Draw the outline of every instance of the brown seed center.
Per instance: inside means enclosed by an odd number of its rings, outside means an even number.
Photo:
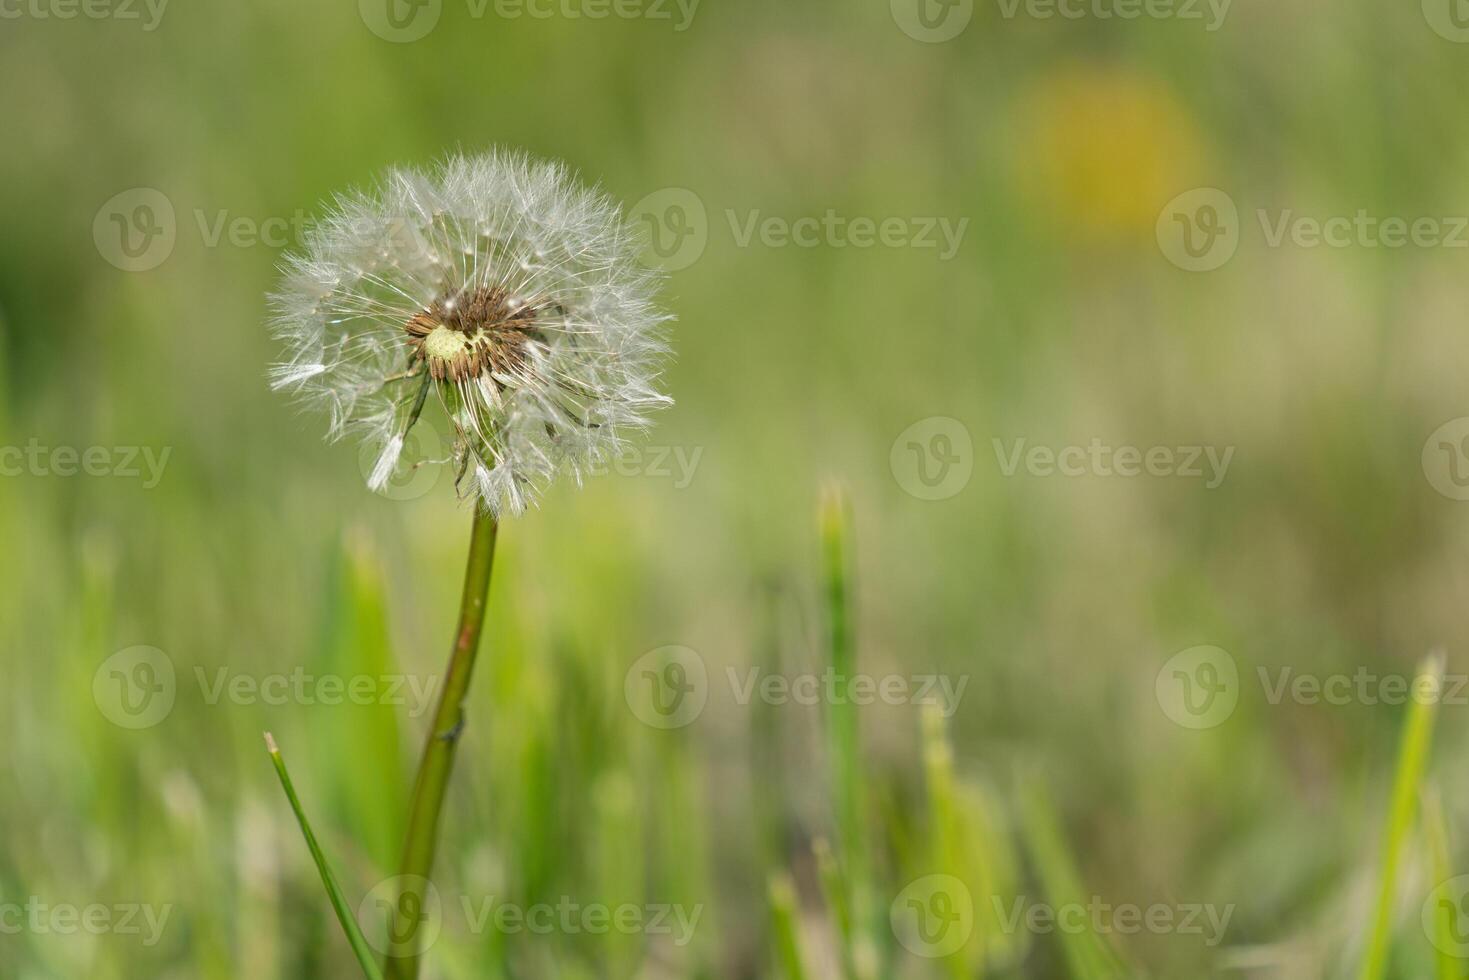
[[[480,287],[473,292],[435,301],[426,309],[414,315],[404,326],[418,359],[426,363],[431,376],[436,380],[464,381],[484,375],[495,377],[513,373],[525,363],[528,345],[537,333],[538,306],[513,300],[501,287]]]

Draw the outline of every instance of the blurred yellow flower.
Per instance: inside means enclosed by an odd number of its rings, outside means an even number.
[[[1123,68],[1077,64],[1041,80],[1019,98],[1015,122],[1014,165],[1018,188],[1037,216],[1055,227],[1056,233],[1078,244],[1103,244],[1151,237],[1160,209],[1176,194],[1198,183],[1201,142],[1193,120],[1164,81]]]

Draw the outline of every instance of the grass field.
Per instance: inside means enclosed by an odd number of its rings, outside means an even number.
[[[406,472],[380,497],[362,486],[372,462],[267,389],[266,299],[280,260],[340,189],[368,184],[383,168],[503,145],[565,160],[646,225],[676,321],[666,387],[676,402],[634,453],[502,527],[483,648],[446,810],[425,978],[1397,978],[1469,976],[1469,782],[1457,760],[1469,737],[1464,596],[1469,584],[1468,132],[1462,123],[1469,54],[1452,4],[1043,2],[499,0],[212,4],[0,0],[0,216],[0,640],[5,774],[0,802],[0,978],[200,980],[350,977],[358,971],[261,739],[272,731],[314,829],[367,933],[391,894],[413,773],[452,638],[471,515],[436,470]]]

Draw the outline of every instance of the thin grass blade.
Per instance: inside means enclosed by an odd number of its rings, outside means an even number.
[[[271,734],[266,732],[265,740],[279,779],[296,817],[330,900],[350,945],[363,970],[364,975],[371,980],[382,980],[382,973],[320,847],[297,795],[280,752]]]
[[[771,875],[768,888],[777,961],[787,980],[807,980],[799,935],[795,887],[789,875],[782,872]]]
[[[851,924],[843,957],[849,979],[863,975],[855,971],[868,946],[871,885],[868,872],[860,757],[860,733],[856,708],[846,689],[857,672],[852,607],[852,523],[850,506],[842,489],[832,488],[823,497],[819,514],[828,633],[828,668],[836,684],[826,711],[827,740],[835,827],[835,851],[847,893],[846,903]]]
[[[1420,665],[1414,682],[1412,702],[1403,729],[1384,840],[1373,923],[1360,977],[1364,980],[1382,980],[1387,968],[1393,925],[1393,909],[1397,878],[1402,856],[1415,824],[1418,796],[1429,755],[1433,723],[1443,684],[1444,659],[1441,653],[1433,653]]]
[[[1039,786],[1030,785],[1021,792],[1024,812],[1023,833],[1051,909],[1085,905],[1087,901],[1080,876],[1062,833],[1059,819],[1048,797]],[[1140,975],[1126,967],[1116,952],[1100,935],[1088,928],[1081,930],[1060,930],[1059,938],[1072,980],[1119,980]]]
[[[1449,881],[1454,875],[1446,820],[1441,798],[1437,792],[1425,787],[1422,795],[1423,831],[1427,846],[1430,872],[1435,886]],[[1437,902],[1434,909],[1434,943],[1437,980],[1463,980],[1462,961],[1452,953],[1461,947],[1462,939],[1456,927],[1457,911],[1443,902]]]

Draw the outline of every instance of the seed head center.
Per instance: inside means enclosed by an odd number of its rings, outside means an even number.
[[[451,361],[471,346],[467,335],[441,324],[434,327],[428,335],[423,339],[422,352],[425,358],[446,362]]]
[[[496,378],[497,382],[524,365],[527,345],[538,335],[537,306],[512,300],[506,290],[494,287],[483,287],[449,300],[436,301],[404,324],[409,342],[434,379],[459,382],[486,375]]]

